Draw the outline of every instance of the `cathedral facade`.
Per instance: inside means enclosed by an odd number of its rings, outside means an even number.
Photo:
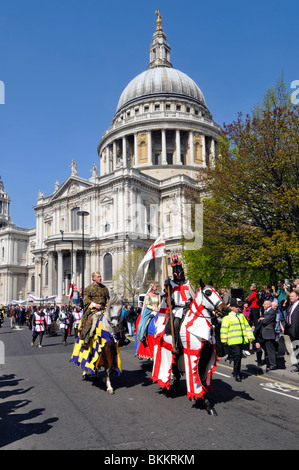
[[[197,179],[197,173],[200,168],[213,164],[216,144],[221,129],[214,121],[200,89],[190,77],[172,66],[170,59],[170,48],[161,25],[161,13],[157,12],[156,28],[150,47],[148,69],[133,79],[121,93],[111,125],[103,134],[98,145],[99,169],[94,165],[90,179],[81,178],[77,170],[76,162],[72,161],[70,176],[62,185],[56,184],[54,193],[46,197],[41,191],[34,208],[36,215],[36,226],[32,229],[22,229],[14,225],[9,218],[9,198],[0,180],[0,238],[1,248],[0,271],[0,302],[7,304],[13,299],[25,300],[29,293],[40,298],[56,295],[58,304],[66,300],[71,280],[81,289],[90,283],[92,272],[98,270],[102,273],[103,283],[111,288],[113,284],[114,274],[120,270],[128,255],[135,248],[146,250],[161,233],[165,234],[167,254],[178,253],[181,248],[180,241],[191,233],[189,195],[200,190]],[[164,275],[162,264],[156,264],[156,281],[162,286]],[[117,292],[125,296],[127,292]]]

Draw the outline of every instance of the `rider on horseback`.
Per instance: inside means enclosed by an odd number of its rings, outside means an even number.
[[[181,263],[178,258],[178,254],[171,257],[171,264],[173,272],[173,280],[167,279],[165,282],[165,288],[167,292],[168,286],[169,286],[170,290],[172,313],[173,317],[175,346],[177,350],[178,348],[179,332],[181,323],[185,315],[189,308],[191,303],[195,296],[195,292],[193,287],[188,280],[185,279],[185,275],[184,270]],[[169,321],[166,327],[166,332],[169,332],[170,327],[170,323]]]

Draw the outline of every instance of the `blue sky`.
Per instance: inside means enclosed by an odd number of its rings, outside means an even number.
[[[200,87],[215,121],[220,125],[236,120],[238,112],[248,113],[261,100],[267,89],[274,85],[283,72],[285,82],[291,93],[291,81],[299,80],[298,59],[298,1],[292,0],[211,1],[189,0],[183,2],[176,0],[157,0],[104,2],[100,0],[0,0],[0,80],[5,84],[5,104],[0,104],[0,176],[11,199],[10,217],[16,225],[29,228],[35,226],[35,213],[32,208],[36,203],[38,191],[42,190],[47,195],[53,193],[56,179],[61,184],[69,177],[71,159],[76,161],[80,177],[90,178],[93,164],[99,165],[97,146],[102,134],[110,125],[121,93],[130,80],[147,68],[149,61],[149,48],[155,28],[155,10],[160,9],[162,16],[162,26],[171,47],[171,61],[174,67],[189,75]]]

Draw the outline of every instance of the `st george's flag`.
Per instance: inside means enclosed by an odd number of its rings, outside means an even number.
[[[164,233],[162,233],[152,245],[148,250],[145,255],[140,264],[136,273],[136,279],[137,279],[141,272],[142,268],[144,268],[144,272],[142,284],[144,282],[148,269],[150,261],[153,259],[163,257],[165,254],[165,244]]]
[[[74,290],[74,275],[73,277],[70,285],[69,294],[69,303],[71,303],[71,300],[73,296]]]

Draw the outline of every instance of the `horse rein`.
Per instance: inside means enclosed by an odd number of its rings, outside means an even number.
[[[221,299],[218,300],[214,306],[213,302],[210,299],[208,295],[205,293],[203,289],[202,290],[202,294],[205,299],[212,305],[213,309],[213,310],[217,310],[220,314],[221,313],[218,309],[218,306],[223,303],[223,300]],[[210,316],[208,317],[204,315],[203,314],[203,313],[198,314],[193,312],[192,312],[195,316],[205,318],[206,320],[211,318]],[[207,310],[209,310],[208,308]]]

